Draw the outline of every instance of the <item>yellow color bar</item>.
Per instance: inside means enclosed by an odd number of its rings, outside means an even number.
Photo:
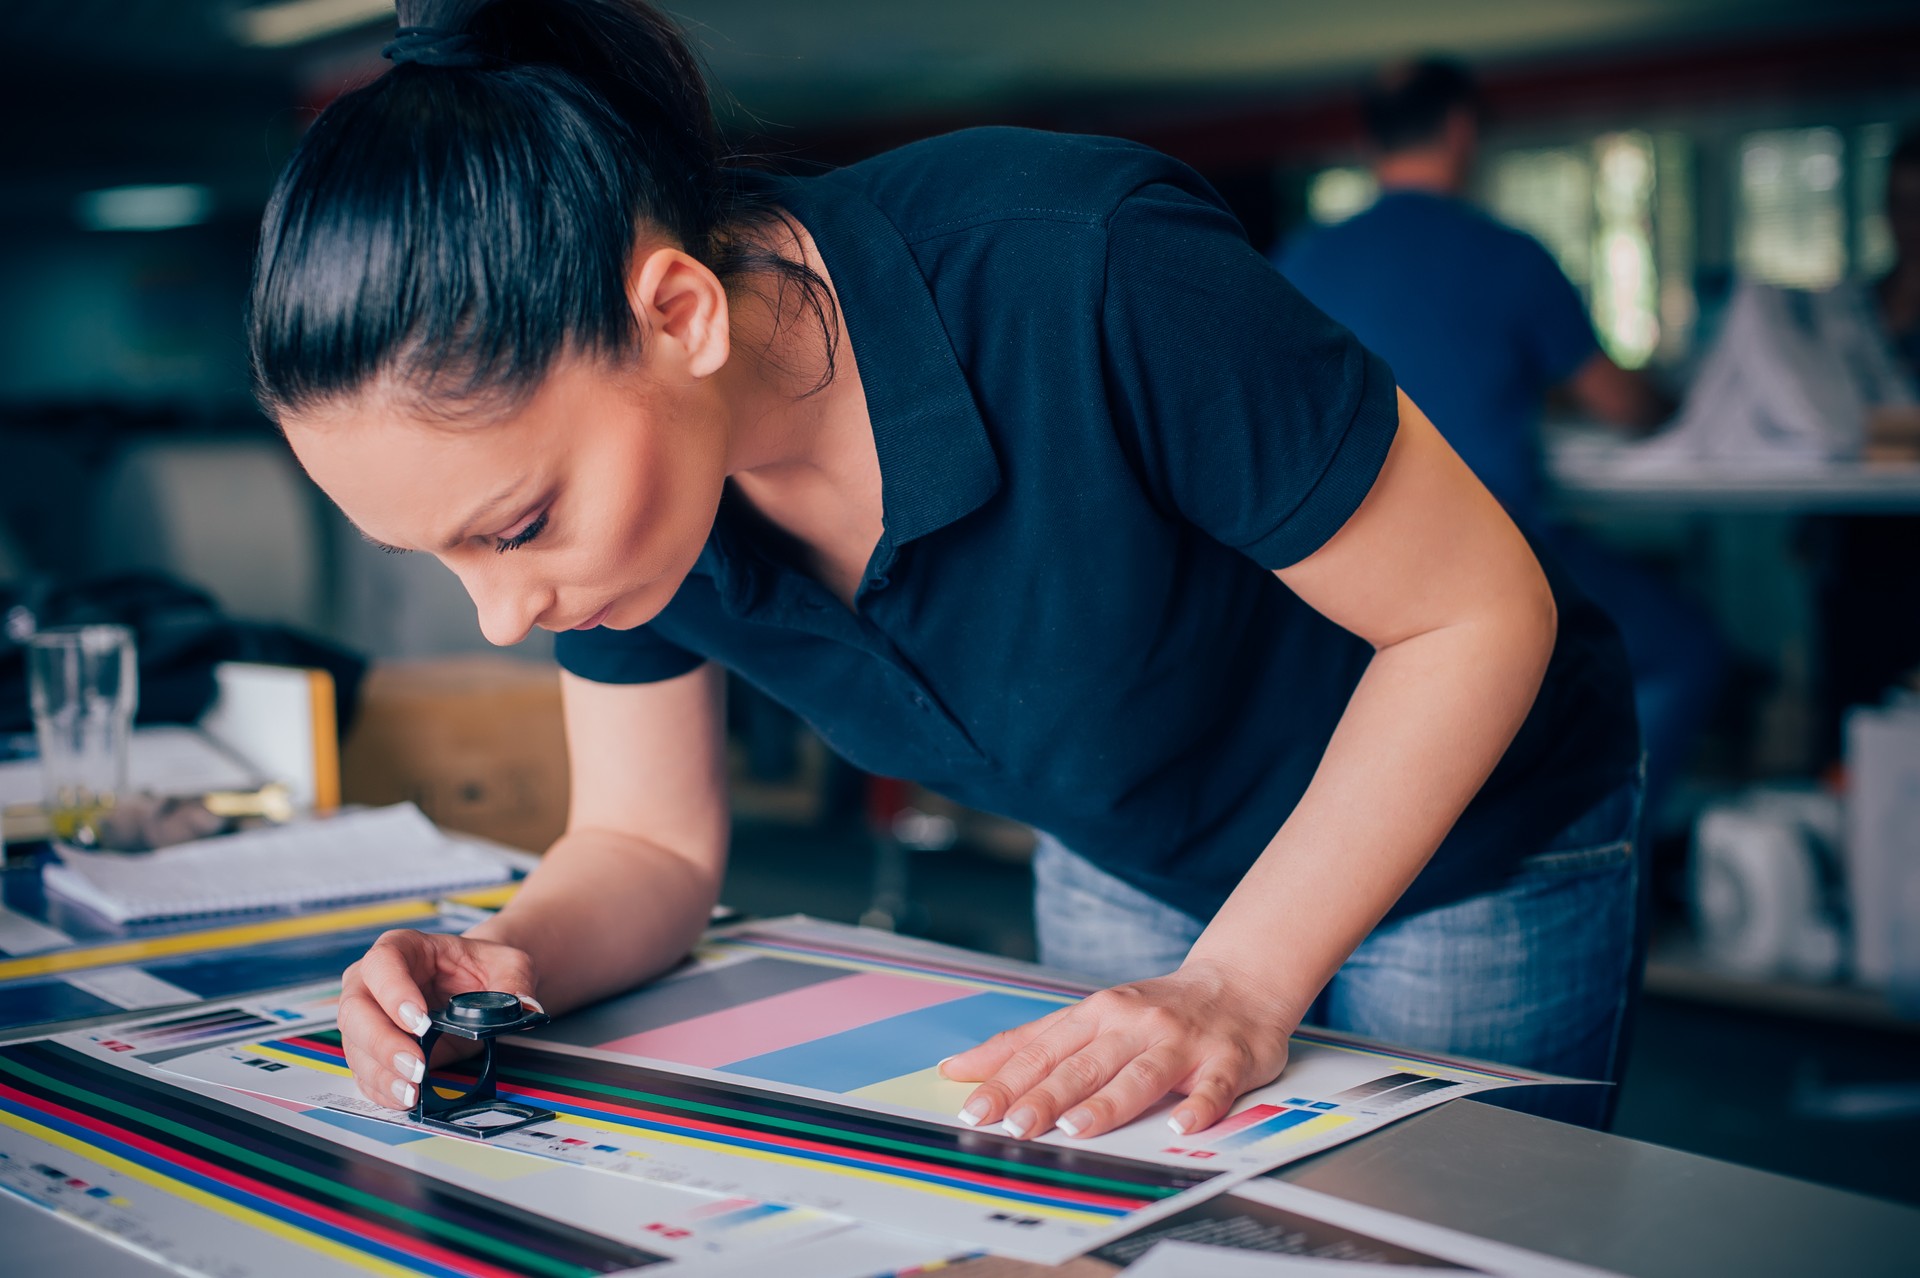
[[[438,915],[439,905],[430,899],[381,903],[320,913],[117,942],[99,946],[71,949],[0,961],[0,981],[68,972],[219,950],[387,924],[396,925]]]
[[[504,906],[518,890],[520,883],[516,881],[496,886],[451,894],[446,899],[456,904],[483,909],[498,909]]]

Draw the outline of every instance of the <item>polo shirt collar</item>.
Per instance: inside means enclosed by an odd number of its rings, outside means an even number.
[[[945,527],[982,506],[998,489],[1002,473],[970,386],[958,362],[920,266],[896,226],[843,174],[797,179],[748,174],[742,178],[798,218],[812,236],[831,275],[860,372],[881,470],[885,546],[895,548]]]

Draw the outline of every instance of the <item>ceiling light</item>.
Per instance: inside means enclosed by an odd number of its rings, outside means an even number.
[[[213,202],[211,192],[202,185],[177,184],[116,187],[88,192],[76,201],[75,216],[84,228],[97,231],[159,230],[190,226],[205,221],[211,211]]]
[[[233,30],[240,43],[256,47],[282,47],[294,45],[361,26],[382,18],[392,19],[394,12],[393,0],[283,0],[277,3],[264,4],[238,10],[233,16]]]

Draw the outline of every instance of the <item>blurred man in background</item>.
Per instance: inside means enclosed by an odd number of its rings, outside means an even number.
[[[1875,286],[1875,298],[1887,336],[1916,390],[1920,394],[1920,124],[1910,125],[1903,131],[1889,159],[1886,183],[1885,210],[1896,253],[1895,264]]]
[[[1672,406],[1642,374],[1620,368],[1600,347],[1585,305],[1552,256],[1533,238],[1493,220],[1465,201],[1479,147],[1482,111],[1476,83],[1467,69],[1446,59],[1425,59],[1387,69],[1369,85],[1363,105],[1371,162],[1381,193],[1373,207],[1336,226],[1315,230],[1287,244],[1275,264],[1307,297],[1387,360],[1403,386],[1533,541],[1560,559],[1582,588],[1611,614],[1623,635],[1635,673],[1637,705],[1649,759],[1647,809],[1653,813],[1674,780],[1718,686],[1722,647],[1704,613],[1643,570],[1549,519],[1543,504],[1539,422],[1545,396],[1557,388],[1566,391],[1589,416],[1637,432],[1661,422]]]

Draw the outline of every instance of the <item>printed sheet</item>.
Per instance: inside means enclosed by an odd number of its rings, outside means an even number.
[[[706,1194],[603,1175],[592,1168],[334,1111],[288,1105],[167,1075],[154,1065],[221,1039],[318,1028],[331,1022],[332,999],[217,1007],[109,1029],[0,1046],[0,1188],[179,1271],[233,1278],[319,1278],[351,1273],[469,1278],[558,1277],[635,1271],[690,1274],[707,1259],[769,1255],[850,1227],[842,1218],[734,1195]]]
[[[926,1236],[946,1252],[980,1249],[1044,1264],[1064,1260],[1182,1210],[1250,1175],[1323,1149],[1435,1104],[1498,1087],[1568,1081],[1391,1049],[1349,1037],[1313,1032],[1296,1036],[1288,1069],[1277,1083],[1243,1097],[1228,1120],[1190,1138],[1172,1136],[1161,1109],[1118,1131],[1084,1141],[1052,1135],[1025,1142],[963,1125],[954,1117],[969,1088],[937,1075],[941,1058],[1081,997],[1087,989],[1022,965],[837,925],[789,919],[719,933],[684,969],[635,993],[603,1003],[500,1049],[502,1094],[556,1111],[554,1122],[496,1137],[487,1148],[533,1154],[643,1182],[813,1211]],[[330,1028],[303,1028],[148,1058],[178,1075],[271,1098],[314,1121],[339,1122],[345,1115],[414,1136],[395,1116],[357,1096]],[[457,1069],[436,1078],[460,1087]]]

